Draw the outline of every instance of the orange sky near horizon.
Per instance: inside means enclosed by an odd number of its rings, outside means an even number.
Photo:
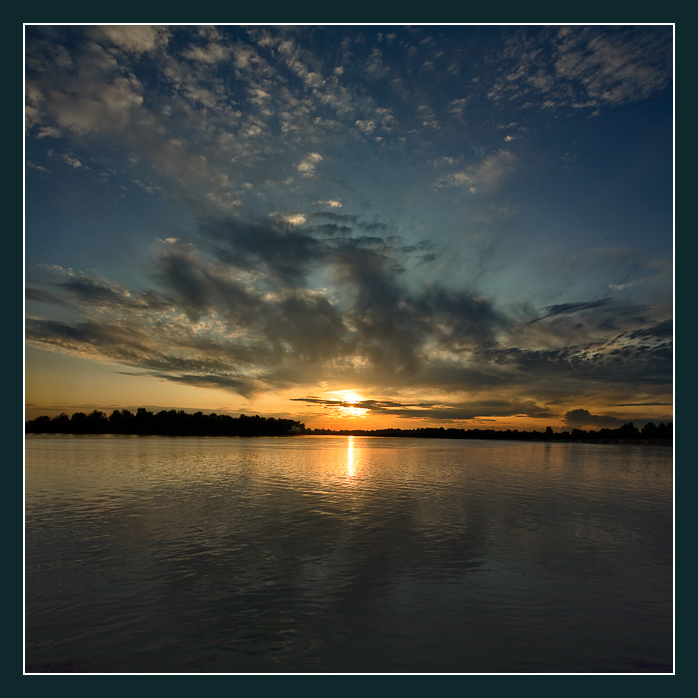
[[[363,409],[359,406],[362,400],[370,400],[372,396],[362,389],[320,387],[310,391],[328,404],[308,404],[298,401],[299,389],[271,392],[247,399],[224,389],[204,388],[176,383],[145,374],[135,374],[131,368],[99,363],[67,354],[48,352],[28,346],[25,353],[25,420],[33,419],[42,415],[54,416],[63,413],[102,411],[109,415],[114,409],[129,409],[134,411],[141,406],[153,411],[176,410],[212,412],[237,416],[242,413],[297,420],[310,428],[339,430],[396,428],[407,429],[434,427],[476,429],[495,429],[544,430],[548,425],[559,431],[569,428],[563,418],[534,418],[524,415],[448,420],[417,416],[405,417]],[[672,420],[671,409],[655,409],[656,415],[651,415],[656,422]],[[595,410],[609,412],[607,405],[587,402]],[[637,407],[638,418],[647,417],[648,407]],[[625,407],[620,415],[626,415],[632,408]],[[430,402],[438,402],[431,393]]]

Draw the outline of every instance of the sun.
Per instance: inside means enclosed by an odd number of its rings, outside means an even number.
[[[356,406],[361,404],[366,398],[360,394],[352,390],[342,390],[337,392],[337,394],[342,403],[338,408],[339,416],[344,417],[364,417],[370,410]]]
[[[366,398],[354,391],[348,390],[343,391],[339,391],[339,393],[342,397],[343,401],[352,405],[362,401]]]

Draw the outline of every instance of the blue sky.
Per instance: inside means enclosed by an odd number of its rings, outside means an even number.
[[[596,427],[672,419],[673,257],[673,26],[398,26],[27,26],[26,31],[26,415],[132,406],[243,411],[297,417],[313,427],[353,422],[362,426]]]

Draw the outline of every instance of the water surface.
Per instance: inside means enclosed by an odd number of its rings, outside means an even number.
[[[285,438],[191,438],[88,436],[35,436],[26,439],[26,671],[41,672],[672,672],[672,449],[640,446],[317,436]]]

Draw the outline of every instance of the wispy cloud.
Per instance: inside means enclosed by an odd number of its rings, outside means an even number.
[[[469,166],[466,170],[454,171],[440,176],[436,182],[436,187],[466,187],[473,195],[479,192],[490,193],[496,192],[511,175],[516,167],[518,159],[511,151],[502,150],[485,158],[478,164]],[[442,158],[438,164],[449,164],[448,158]]]
[[[566,315],[588,310],[599,308],[607,305],[612,302],[610,298],[604,298],[593,301],[557,304],[543,308],[544,313],[541,317],[530,321],[531,323],[536,322],[543,318],[548,318],[562,315]]]
[[[50,173],[50,170],[41,166],[37,165],[31,161],[27,161],[26,164],[29,167],[33,169],[47,173]]]
[[[422,402],[414,403],[369,399],[350,402],[342,400],[306,397],[304,398],[291,398],[291,400],[334,410],[352,408],[375,414],[395,416],[402,419],[433,419],[454,422],[476,420],[480,418],[496,416],[509,417],[518,415],[539,418],[552,417],[553,413],[547,408],[528,401],[486,400],[475,400],[466,404],[451,404]]]

